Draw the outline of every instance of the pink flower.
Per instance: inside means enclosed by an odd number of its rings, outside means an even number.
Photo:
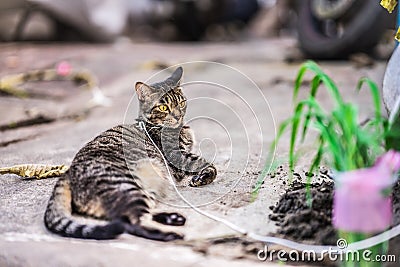
[[[336,185],[334,197],[333,222],[336,228],[346,231],[370,233],[382,231],[389,227],[392,221],[392,206],[391,197],[383,193],[388,191],[396,180],[396,174],[400,168],[400,152],[389,151],[378,159],[373,167],[340,173],[335,179]]]
[[[71,65],[67,62],[65,61],[63,61],[58,64],[57,63],[56,70],[58,75],[62,76],[66,76],[70,74],[72,70],[72,69]]]
[[[383,168],[388,168],[390,172],[397,173],[400,169],[400,153],[396,151],[392,150],[390,150],[377,159],[375,166],[377,166],[377,165]]]

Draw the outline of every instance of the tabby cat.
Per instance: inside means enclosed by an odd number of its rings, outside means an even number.
[[[167,161],[169,170],[177,182],[188,181],[190,186],[196,187],[211,183],[217,175],[215,166],[199,156],[192,153],[193,139],[190,128],[182,123],[186,110],[186,99],[181,90],[180,83],[184,69],[180,67],[165,81],[149,85],[138,81],[135,86],[139,102],[139,115],[134,124],[116,126],[102,133],[83,147],[76,155],[68,171],[62,175],[56,184],[44,217],[45,225],[49,230],[62,236],[91,239],[113,239],[123,232],[154,240],[167,241],[184,238],[176,232],[169,232],[143,224],[145,218],[162,224],[179,226],[184,224],[186,219],[178,213],[155,212],[155,197],[164,195],[163,190],[169,185],[168,174],[161,151]],[[74,213],[88,217],[106,220],[106,224],[99,223],[95,225],[82,223],[74,217]]]

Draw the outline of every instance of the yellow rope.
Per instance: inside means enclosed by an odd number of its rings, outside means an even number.
[[[86,89],[91,89],[97,86],[97,81],[94,75],[87,70],[71,71],[66,74],[61,74],[55,69],[45,69],[41,70],[34,70],[23,73],[8,75],[0,78],[0,91],[4,92],[11,95],[22,98],[28,97],[29,93],[25,90],[19,87],[22,83],[41,81],[49,81],[68,80],[85,84]]]
[[[10,167],[6,167],[0,168],[0,174],[15,174],[24,177],[31,178],[35,177],[39,179],[44,178],[56,177],[60,176],[66,172],[70,167],[63,165],[55,165],[33,164],[22,164],[20,165],[15,165]]]

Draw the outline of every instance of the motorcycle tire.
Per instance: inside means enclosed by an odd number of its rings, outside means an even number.
[[[298,39],[300,47],[307,57],[318,59],[336,59],[347,58],[350,54],[358,52],[370,52],[379,41],[387,25],[387,20],[386,16],[390,15],[379,5],[379,1],[373,0],[358,0],[358,8],[347,15],[347,25],[340,36],[327,36],[323,31],[321,26],[323,22],[314,15],[311,6],[311,0],[302,0],[299,7],[298,18]]]

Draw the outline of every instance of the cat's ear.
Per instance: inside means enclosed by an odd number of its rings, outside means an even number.
[[[183,69],[182,67],[178,67],[174,72],[169,79],[172,80],[175,85],[178,86],[180,85],[183,75]]]
[[[153,93],[153,89],[149,86],[142,82],[137,82],[135,85],[136,93],[137,91],[138,98],[140,101],[144,101],[146,98],[147,97]]]

